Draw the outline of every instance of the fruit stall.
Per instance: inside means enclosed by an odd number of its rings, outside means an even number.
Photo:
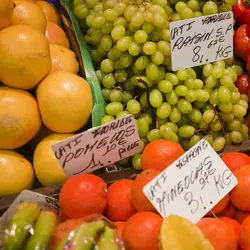
[[[244,0],[36,0],[0,0],[0,250],[64,250],[68,249],[133,250],[250,250],[250,124],[249,102],[250,92],[250,4]]]

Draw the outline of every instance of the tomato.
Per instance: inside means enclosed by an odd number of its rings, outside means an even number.
[[[246,24],[246,12],[250,6],[249,5],[248,1],[241,0],[237,0],[237,3],[232,6],[233,14],[234,14],[234,18],[236,22],[236,24],[241,24],[239,25]]]
[[[237,80],[235,84],[241,94],[248,94],[249,82],[250,81],[249,76],[245,75],[246,74],[242,74],[240,75],[239,75]]]
[[[237,29],[234,36],[234,46],[236,54],[246,61],[250,52],[250,31],[247,26],[248,25],[244,24]]]

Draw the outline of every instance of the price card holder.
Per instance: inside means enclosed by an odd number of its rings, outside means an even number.
[[[173,214],[178,215],[196,223],[238,184],[238,182],[236,178],[206,140],[202,140],[195,145],[149,183],[144,187],[143,192],[161,215],[163,217]]]
[[[233,12],[226,12],[213,15],[205,16],[173,22],[170,23],[171,45],[172,65],[173,71],[185,68],[192,67],[229,58],[233,56]]]
[[[84,173],[88,173],[112,164],[123,159],[141,152],[140,138],[136,126],[135,120],[131,114],[104,125],[94,128],[52,145],[52,150],[68,178],[74,175]]]

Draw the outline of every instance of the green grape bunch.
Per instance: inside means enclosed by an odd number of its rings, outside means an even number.
[[[101,85],[103,96],[106,102],[106,114],[100,121],[104,124],[132,113],[135,119],[142,145],[160,138],[164,138],[181,144],[186,151],[204,137],[216,151],[221,151],[225,146],[234,143],[240,143],[249,138],[247,124],[245,118],[248,108],[248,96],[240,94],[234,83],[242,72],[241,66],[235,62],[234,58],[176,71],[172,71],[171,60],[170,33],[170,22],[214,14],[231,10],[235,0],[215,1],[207,1],[191,0],[186,1],[164,0],[73,0],[72,7],[81,27],[85,40],[89,47],[92,60],[96,68],[96,73]],[[126,159],[119,163],[122,165],[131,164],[137,169],[141,169],[140,158],[140,153],[130,159]]]

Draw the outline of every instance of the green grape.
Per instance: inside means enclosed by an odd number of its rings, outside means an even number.
[[[183,137],[184,138],[193,136],[195,133],[195,128],[189,125],[184,125],[180,127],[178,132],[179,136]]]
[[[126,31],[125,27],[121,25],[118,25],[114,27],[111,32],[111,36],[113,40],[118,40],[123,37],[125,36],[126,32]]]
[[[93,8],[98,4],[98,0],[87,0],[83,1],[88,5],[89,8]]]
[[[194,13],[194,17],[199,17],[203,16],[203,13],[199,11],[195,11]]]
[[[163,64],[164,60],[164,55],[158,50],[152,55],[151,56],[151,60],[154,64],[159,65]]]
[[[237,75],[235,71],[230,67],[226,68],[228,69],[228,72],[229,70],[232,75],[232,78],[234,82],[236,81],[238,76]]]
[[[141,166],[141,154],[138,154],[134,156],[132,162],[133,167],[137,170],[141,170],[142,169]]]
[[[172,128],[171,128],[168,126],[164,124],[165,125],[161,125],[160,128],[160,133],[161,137],[163,137],[164,139],[168,139],[170,140],[173,136],[174,138],[175,133],[173,132]]]
[[[190,148],[197,144],[202,138],[200,135],[194,135],[190,138],[189,145]]]
[[[156,116],[161,119],[165,119],[170,115],[171,111],[171,105],[166,102],[163,102],[156,110]]]
[[[189,8],[193,10],[191,11],[200,11],[200,6],[199,1],[195,0],[189,0],[187,3]]]
[[[184,8],[181,12],[180,14],[182,19],[185,20],[185,19],[189,19],[194,17],[194,11],[193,13],[192,9],[188,8]]]
[[[235,119],[233,120],[227,124],[228,129],[230,129],[232,131],[239,131],[241,126],[241,122],[238,120]]]
[[[167,80],[163,80],[159,82],[158,85],[158,89],[163,93],[168,93],[172,91],[173,90],[173,86],[171,82]]]
[[[137,6],[133,5],[128,5],[124,12],[124,15],[125,19],[129,22],[131,21],[132,17],[134,14],[135,13],[137,12]]]
[[[192,102],[196,101],[196,91],[191,89],[192,90],[188,90],[187,95],[186,93],[185,99],[190,102]]]
[[[131,82],[131,80],[127,80],[123,85],[123,86],[125,90],[128,90],[132,91],[135,87]]]
[[[113,121],[114,120],[116,119],[112,116],[110,115],[106,115],[102,117],[101,121],[101,125],[103,125]]]
[[[196,79],[197,77],[196,71],[192,68],[188,68],[185,70],[187,70],[189,77],[193,78],[191,79]]]
[[[132,99],[128,101],[127,105],[127,109],[131,114],[135,114],[134,115],[139,113],[141,109],[140,103],[136,100]]]
[[[208,141],[207,142],[211,145],[212,145],[213,141],[213,136],[209,134],[207,135],[206,135],[202,138]]]
[[[243,68],[238,65],[232,65],[232,69],[235,71],[237,75],[241,75],[243,71],[242,69]]]
[[[176,73],[178,79],[182,81],[184,81],[188,78],[188,74],[187,70],[183,69],[181,69],[177,71],[177,75]]]
[[[147,135],[147,138],[149,142],[153,141],[154,140],[160,139],[161,138],[161,134],[159,129],[153,129],[149,131]]]
[[[206,102],[209,100],[210,96],[208,92],[203,90],[204,89],[197,89],[195,90],[196,94],[196,99],[197,101],[205,103]]]
[[[169,42],[170,42],[170,33],[169,29],[163,29],[161,33],[161,37],[164,41]]]
[[[245,94],[241,94],[240,97],[241,100],[243,100],[248,103],[249,99],[248,101],[248,96]]]
[[[186,79],[184,83],[186,87],[190,90],[196,89],[194,88],[196,87],[195,80],[193,79],[190,78]]]
[[[134,14],[131,19],[131,24],[135,26],[136,27],[141,27],[139,26],[143,25],[144,21],[144,17],[143,13],[139,12],[138,12],[134,13]]]
[[[114,86],[116,83],[114,76],[112,73],[108,73],[110,74],[106,74],[103,78],[102,82],[104,86],[104,87],[109,89],[113,87],[114,87]]]
[[[127,52],[123,52],[123,54],[122,52],[119,60],[120,65],[124,68],[127,68],[132,64],[133,60],[132,56]]]
[[[141,94],[139,101],[142,107],[146,105],[148,102],[148,95],[145,91],[143,94]]]
[[[146,137],[149,130],[149,125],[146,119],[144,118],[140,118],[137,120],[138,128],[139,136],[142,138]]]
[[[206,106],[206,102],[201,102],[196,100],[194,103],[194,107],[198,109],[202,109]]]
[[[117,50],[116,45],[108,52],[108,58],[114,61],[120,58],[121,52]]]
[[[210,97],[209,101],[210,103],[210,104],[214,105],[219,104],[218,95],[218,89],[214,89],[211,94]]]
[[[108,36],[111,32],[113,28],[113,23],[111,22],[105,22],[102,27],[101,29],[104,34],[108,34]],[[123,26],[125,25],[120,25]]]
[[[164,66],[159,66],[159,76],[157,80],[155,81],[158,82],[159,82],[165,79],[165,73],[166,71]]]
[[[184,114],[187,114],[191,112],[192,111],[192,107],[191,103],[184,99],[180,99],[177,104],[178,109]]]
[[[104,17],[102,16],[95,16],[92,21],[92,27],[96,29],[98,29],[102,28],[103,25],[106,21]]]
[[[179,121],[177,125],[179,126],[177,127],[180,127],[184,125],[189,125],[190,121],[186,115],[182,115],[180,120]]]
[[[100,67],[103,72],[107,73],[111,73],[114,69],[114,62],[110,59],[104,59],[101,63]]]
[[[84,0],[73,0],[73,3],[72,3],[74,7],[78,7],[76,6],[80,5],[84,4]]]
[[[166,73],[165,78],[165,80],[167,80],[171,82],[173,86],[174,85],[178,85],[179,81],[178,77],[174,74],[172,73]]]
[[[127,6],[125,2],[118,2],[118,4],[117,2],[113,8],[113,10],[115,10],[117,12],[118,16],[121,16],[124,12]]]
[[[113,23],[113,25],[114,27],[120,25],[121,25],[125,27],[127,22],[126,23],[126,19],[123,17],[118,17]]]
[[[108,21],[115,21],[118,17],[118,13],[113,9],[106,9],[103,14],[104,18]]]
[[[169,122],[165,123],[165,125],[169,127],[173,130],[174,133],[176,133],[178,132],[178,127],[175,123]]]
[[[210,75],[206,78],[206,82],[205,83],[207,87],[212,88],[215,86],[216,86],[217,82],[217,79],[211,75]]]
[[[178,85],[177,87],[176,85],[175,91],[178,96],[186,96],[188,92],[188,88],[184,85]]]
[[[218,152],[220,151],[225,147],[226,141],[224,137],[218,137],[213,141],[212,145],[213,149]]]
[[[243,141],[243,137],[241,133],[242,132],[236,131],[232,131],[230,134],[231,139],[233,143],[241,143]]]
[[[219,114],[223,121],[227,123],[233,121],[234,119],[234,117],[233,113],[229,112],[231,113],[224,113],[220,112],[220,114]]]
[[[221,130],[222,129],[222,125],[220,121],[221,120],[215,120],[217,121],[213,121],[210,125],[210,129],[214,132],[217,132]]]
[[[248,109],[248,105],[249,107],[248,102],[249,101],[246,101],[242,99],[241,99],[238,104],[247,109]]]
[[[141,118],[145,118],[147,121],[150,127],[151,123],[152,125],[153,120],[151,116],[147,113],[143,113],[140,117]]]
[[[142,29],[147,33],[151,33],[154,27],[152,23],[150,22],[144,22],[142,26]]]
[[[227,103],[220,103],[218,106],[219,110],[224,113],[230,113],[232,110],[233,106],[231,102]]]
[[[178,1],[175,6],[176,11],[179,13],[181,13],[182,10],[188,7],[188,5],[184,2],[182,1]]]
[[[117,46],[117,48],[120,52],[124,52],[128,50],[129,47],[132,42],[132,38],[129,36],[125,36],[121,38],[117,41],[116,48]]]
[[[155,27],[163,29],[164,28],[168,28],[167,22],[167,18],[163,17],[165,16],[159,13],[154,13],[154,17],[152,21],[152,23],[153,23]]]
[[[203,117],[201,112],[200,111],[200,110],[193,108],[191,112],[188,114],[188,118],[193,122],[195,123],[199,123],[202,119]]]
[[[135,56],[139,55],[141,50],[141,48],[140,44],[139,44],[135,42],[132,42],[129,44],[128,51],[130,54],[130,55]]]
[[[203,9],[203,13],[204,15],[208,15],[217,14],[218,12],[218,8],[216,3],[212,1],[208,1],[204,4]]]
[[[244,107],[238,104],[234,104],[236,105],[233,105],[232,112],[233,113],[235,117],[244,117],[247,113],[247,109]]]
[[[111,102],[122,102],[123,98],[123,95],[122,91],[117,89],[113,89],[110,93],[110,96],[109,97]]]
[[[116,116],[119,112],[123,111],[123,105],[121,103],[117,102],[111,102],[113,103],[109,103],[106,107],[105,109],[107,114],[112,116]]]
[[[206,86],[202,88],[204,89],[203,90],[209,94],[209,97],[212,92],[212,89]]]
[[[76,16],[80,19],[84,19],[88,16],[89,12],[88,8],[85,4],[81,4],[81,5],[76,6],[73,11]]]
[[[227,103],[230,102],[231,98],[231,93],[229,89],[223,86],[221,86],[218,91],[218,97],[219,101],[223,103]]]
[[[221,79],[220,77],[220,83],[224,86],[229,88],[234,87],[234,83],[232,77],[228,75],[224,75]]]
[[[159,108],[161,105],[163,101],[163,97],[161,93],[158,89],[154,89],[150,92],[149,97],[149,101],[151,105],[155,108]]]
[[[106,51],[110,51],[112,49],[113,43],[112,39],[110,35],[104,35],[101,39],[101,43],[100,41],[102,48]]]
[[[210,103],[206,103],[202,110],[203,110],[203,113],[208,110],[214,109],[213,108],[213,107]]]
[[[203,68],[203,75],[206,77],[208,77],[212,74],[213,66],[212,64],[206,64]]]
[[[116,116],[116,119],[118,119],[122,117],[126,116],[130,114],[128,111],[123,111],[119,112]]]
[[[206,122],[208,124],[212,122],[215,118],[215,114],[216,115],[214,111],[212,110],[208,110],[203,113],[203,118],[204,122]]]
[[[231,95],[231,100],[232,104],[237,104],[240,100],[241,96],[239,92],[232,92]]]
[[[149,10],[145,10],[143,14],[144,14],[144,20],[147,22],[152,22],[154,18],[154,17],[153,13]]]
[[[147,41],[148,36],[146,32],[143,30],[139,30],[135,32],[134,37],[135,41],[139,43],[143,43]]]
[[[208,124],[206,122],[205,123],[203,119],[199,124],[199,128],[205,130],[206,131],[208,127]]]
[[[127,79],[127,72],[125,70],[119,69],[121,70],[116,70],[115,75],[114,73],[115,79],[118,83],[122,83],[126,81]]]
[[[162,40],[158,42],[157,45],[158,50],[165,56],[170,56],[171,54],[171,50],[170,43],[169,43],[165,41]]]
[[[104,98],[104,100],[109,101],[110,99],[110,94],[112,90],[110,89],[103,88],[102,90],[102,94]]]
[[[173,106],[171,110],[171,112],[169,116],[170,121],[173,123],[178,123],[180,120],[182,115],[180,111],[177,107]]]
[[[134,24],[133,26],[131,22],[128,27],[130,32],[131,33],[129,34],[134,33],[140,29],[140,27],[135,27]]]
[[[166,124],[166,122],[169,120],[167,119],[161,119],[157,117],[156,116],[156,121],[159,127],[160,126]]]
[[[174,90],[172,90],[172,91],[166,94],[166,98],[167,102],[171,105],[173,105],[177,104],[177,103],[179,99],[177,94],[176,94]]]
[[[239,131],[243,134],[241,135],[248,134],[249,130],[247,125],[243,123],[243,125],[242,123]]]
[[[204,85],[203,81],[200,79],[195,79],[194,81],[194,85],[195,89],[201,89]]]
[[[144,69],[148,66],[149,62],[149,58],[146,56],[141,56],[139,57],[138,57],[135,63],[135,67],[139,70],[143,70]]]
[[[146,74],[149,79],[153,81],[154,81],[158,79],[160,75],[159,68],[157,65],[153,63],[149,63],[146,68]]]

